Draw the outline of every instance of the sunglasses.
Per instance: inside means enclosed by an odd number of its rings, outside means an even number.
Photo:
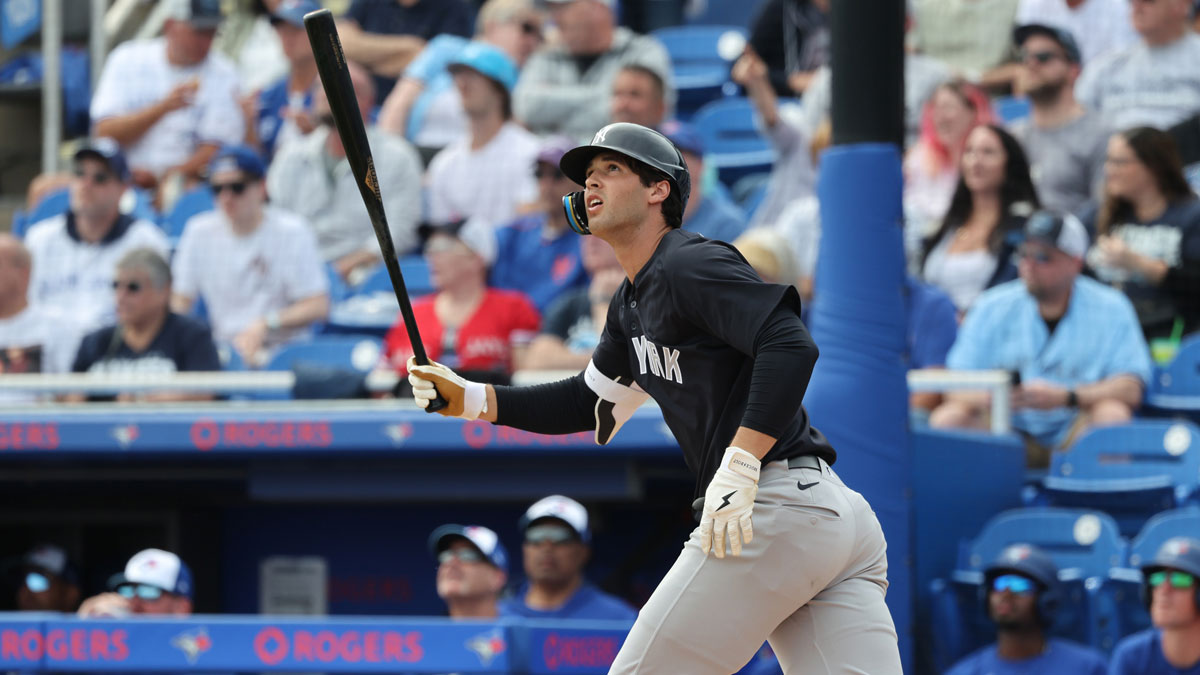
[[[111,173],[103,172],[89,173],[81,168],[75,168],[73,172],[74,177],[81,179],[88,179],[97,185],[102,185],[106,184],[113,179],[113,175]]]
[[[576,538],[573,532],[565,527],[554,525],[540,525],[528,529],[525,535],[525,543],[534,545],[546,542],[557,544],[565,543]]]
[[[469,548],[461,548],[456,550],[450,549],[445,550],[438,554],[437,561],[441,564],[447,564],[454,560],[464,563],[478,563],[484,560],[483,556],[476,550]]]
[[[214,194],[214,196],[220,195],[223,191],[227,189],[231,191],[233,195],[238,196],[242,195],[245,191],[248,183],[241,181],[236,182],[224,183],[211,183],[210,188]]]
[[[1036,587],[1033,581],[1023,576],[1011,574],[1007,574],[996,577],[992,583],[992,590],[996,592],[1007,591],[1016,595],[1026,595],[1034,593]]]
[[[51,585],[50,579],[45,575],[38,572],[28,572],[25,578],[25,586],[31,591],[35,593],[41,593],[47,591]]]
[[[123,283],[117,280],[114,280],[111,285],[114,292],[118,292],[123,288],[130,293],[135,294],[139,292],[142,288],[142,284],[138,281],[134,281]]]
[[[522,33],[528,36],[532,36],[541,37],[542,31],[540,24],[532,21],[523,21],[520,25]]]
[[[547,165],[539,164],[535,169],[534,174],[535,178],[539,180],[544,178],[561,179],[565,177],[565,174],[559,169]]]
[[[1192,575],[1186,572],[1160,570],[1149,575],[1148,579],[1148,583],[1151,588],[1157,588],[1165,583],[1176,589],[1188,589],[1193,587],[1196,582],[1196,578]]]
[[[1021,62],[1027,62],[1031,60],[1039,64],[1045,64],[1051,61],[1064,58],[1062,55],[1052,51],[1044,51],[1034,52],[1022,51],[1019,55]]]
[[[158,600],[167,592],[158,587],[144,584],[124,584],[117,587],[116,592],[123,597],[130,599],[138,598],[142,600],[151,601]]]
[[[1026,248],[1024,247],[1019,250],[1019,255],[1023,258],[1027,259],[1038,264],[1047,264],[1051,262],[1052,258],[1051,253],[1047,250],[1035,248]]]

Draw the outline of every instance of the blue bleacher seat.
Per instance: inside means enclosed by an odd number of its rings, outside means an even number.
[[[205,185],[201,185],[183,193],[172,207],[164,216],[161,224],[172,247],[176,246],[187,222],[190,218],[200,213],[211,210],[215,207],[214,197],[210,189]]]
[[[1184,507],[1162,512],[1151,518],[1131,541],[1129,553],[1129,565],[1134,568],[1138,568],[1153,558],[1161,547],[1168,539],[1178,536],[1200,537],[1200,506],[1191,505]]]
[[[676,112],[680,118],[687,119],[706,103],[725,96],[726,84],[735,92],[737,87],[730,82],[730,71],[734,61],[741,55],[746,40],[747,32],[745,28],[733,25],[685,25],[659,29],[651,32],[666,48],[671,59],[672,73],[672,82],[677,92]]]
[[[1055,454],[1041,492],[1040,501],[1051,506],[1074,506],[1100,509],[1115,517],[1124,536],[1133,536],[1151,516],[1160,511],[1187,503],[1195,495],[1200,479],[1200,428],[1186,421],[1135,420],[1131,424],[1093,429],[1076,441],[1067,451]]]
[[[700,0],[686,3],[685,16],[685,21],[690,24],[698,25],[709,24],[730,24],[735,23],[748,26],[758,14],[765,0]]]
[[[227,371],[239,371],[246,370],[245,364],[240,354],[230,343],[224,342],[219,342],[216,346],[222,370]]]
[[[764,199],[769,183],[770,173],[756,173],[744,176],[733,185],[730,191],[734,201],[738,204],[748,219],[752,217],[754,212]]]
[[[752,173],[769,172],[775,160],[775,152],[755,125],[753,104],[745,97],[732,97],[711,102],[703,106],[695,115],[692,121],[704,139],[706,160],[713,163],[717,168],[720,179],[727,185],[733,185],[739,178]]]
[[[1025,118],[1029,116],[1031,112],[1031,102],[1026,97],[1008,96],[995,98],[992,102],[993,109],[1003,123],[1008,124]]]
[[[421,255],[411,255],[400,258],[400,266],[406,288],[410,297],[414,298],[430,293],[434,291],[432,285],[427,261]],[[392,293],[393,289],[386,266],[380,263],[360,285],[352,289],[353,294],[371,294],[377,292],[385,292]]]
[[[1172,361],[1157,371],[1146,395],[1146,413],[1153,414],[1184,415],[1200,423],[1200,333],[1184,339]]]
[[[289,370],[301,362],[366,373],[375,366],[382,351],[382,342],[378,337],[359,335],[321,335],[310,340],[291,343],[282,346],[272,357],[266,366],[266,370]]]
[[[46,194],[29,212],[18,211],[14,213],[11,229],[11,233],[22,239],[31,226],[43,220],[66,212],[69,208],[69,188],[62,188]]]

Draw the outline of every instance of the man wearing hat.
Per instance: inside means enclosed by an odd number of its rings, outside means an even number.
[[[17,590],[16,601],[17,611],[64,612],[73,612],[80,602],[79,573],[63,549],[55,545],[43,544],[30,550],[22,557],[20,585]]]
[[[161,229],[152,223],[120,212],[120,201],[129,186],[130,170],[124,154],[114,139],[98,138],[85,144],[74,155],[70,188],[70,205],[67,213],[54,216],[33,225],[24,238],[32,260],[29,294],[29,304],[52,308],[69,317],[74,324],[69,330],[81,333],[96,329],[115,320],[115,305],[112,293],[112,282],[117,261],[129,251],[138,248],[151,248],[167,256],[168,243]]]
[[[268,19],[279,40],[280,47],[287,64],[287,73],[258,92],[252,118],[248,123],[247,141],[257,145],[268,162],[277,149],[292,141],[305,136],[316,128],[317,122],[313,113],[314,95],[319,88],[316,63],[303,22],[303,15],[322,8],[315,0],[284,0],[276,5]]]
[[[264,182],[265,167],[256,152],[244,145],[225,147],[211,162],[208,178],[218,209],[197,215],[187,223],[173,261],[173,311],[186,315],[199,297],[204,299],[215,340],[231,342],[247,364],[262,364],[269,349],[304,335],[311,323],[324,319],[329,309],[328,281],[312,230],[301,217],[267,204]]]
[[[582,265],[580,238],[570,230],[561,202],[562,195],[571,192],[574,184],[559,170],[558,161],[574,144],[562,137],[552,137],[543,141],[533,169],[539,191],[537,210],[497,229],[498,251],[496,262],[491,271],[492,286],[520,291],[529,296],[541,314],[545,313],[552,303],[563,294],[587,284],[588,276]]]
[[[1088,64],[1106,52],[1125,48],[1137,41],[1138,37],[1131,23],[1129,3],[1125,0],[1021,0],[1017,9],[1014,25],[1040,24],[1064,29],[1078,40],[1081,64]]]
[[[1070,31],[1041,24],[1027,24],[1014,29],[1014,43],[1020,52],[1015,86],[1031,101],[1031,116],[1012,123],[1011,130],[1029,155],[1032,175],[1040,200],[1049,209],[1065,213],[1078,212],[1099,190],[1103,176],[1108,136],[1107,129],[1099,115],[1083,107],[1074,97],[1074,85],[1081,72],[1080,50]]]
[[[109,591],[86,599],[77,613],[82,617],[122,617],[131,614],[186,616],[191,615],[194,589],[190,568],[174,553],[159,549],[151,548],[139,552],[130,558],[122,573],[109,580]]]
[[[665,122],[661,129],[664,135],[676,145],[682,153],[690,173],[696,180],[683,214],[683,229],[700,234],[708,238],[732,243],[746,230],[747,224],[743,213],[722,191],[714,178],[706,178],[704,158],[704,142],[698,130],[691,124],[675,120]]]
[[[1093,650],[1066,640],[1048,637],[1057,607],[1061,600],[1057,566],[1045,552],[1030,544],[1018,543],[1006,547],[984,571],[983,600],[987,616],[996,624],[997,642],[978,650],[958,662],[948,671],[946,675],[980,675],[1003,672],[1038,673],[1071,673],[1075,675],[1106,675],[1105,659]]]
[[[511,58],[497,47],[476,40],[464,48],[451,60],[449,66],[467,118],[469,133],[444,148],[430,163],[427,178],[430,222],[445,222],[479,216],[492,226],[503,225],[515,217],[519,205],[535,201],[538,195],[537,186],[530,172],[539,151],[538,138],[513,121],[511,92],[517,81],[517,68]]]
[[[1200,540],[1190,537],[1176,537],[1164,542],[1153,560],[1142,567],[1144,591],[1153,627],[1126,637],[1116,645],[1112,658],[1111,675],[1200,675]]]
[[[527,580],[512,597],[506,598],[501,605],[503,613],[529,618],[634,620],[638,613],[624,601],[600,590],[585,580],[583,570],[590,556],[590,533],[587,511],[581,504],[565,496],[553,495],[535,502],[520,519],[520,527],[524,537],[523,554],[524,568]]]
[[[432,532],[429,539],[429,547],[438,564],[436,580],[437,595],[446,603],[449,616],[453,619],[485,619],[498,617],[498,600],[507,580],[507,554],[496,533],[487,527],[447,524],[439,527]]]
[[[186,180],[199,180],[213,155],[224,144],[241,142],[244,135],[244,118],[239,103],[239,81],[235,66],[226,58],[210,49],[222,16],[219,0],[166,0],[167,17],[161,38],[129,41],[118,46],[107,59],[91,103],[90,114],[96,135],[114,138],[128,154],[134,182],[143,188],[156,188],[169,175],[177,174]]]
[[[1013,427],[1026,437],[1030,467],[1047,467],[1050,449],[1063,449],[1086,427],[1127,423],[1139,405],[1151,372],[1150,354],[1131,304],[1123,294],[1080,274],[1089,239],[1083,225],[1075,216],[1038,211],[1027,220],[1018,266],[1020,278],[987,290],[968,311],[946,361],[949,370],[999,369],[1013,371],[1019,383],[1013,391]],[[988,428],[986,395],[975,392],[951,392],[931,416],[931,425],[938,428]]]

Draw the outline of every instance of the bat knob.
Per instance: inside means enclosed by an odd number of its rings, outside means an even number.
[[[439,394],[437,397],[429,401],[424,410],[428,413],[433,413],[444,409],[449,403]]]

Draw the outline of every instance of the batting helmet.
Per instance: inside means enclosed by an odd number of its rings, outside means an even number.
[[[1044,625],[1050,625],[1060,602],[1060,592],[1057,566],[1045,552],[1030,544],[1018,543],[1006,547],[999,555],[984,571],[983,602],[987,612],[986,598],[995,579],[1006,574],[1017,574],[1033,580],[1039,587],[1038,592],[1037,613],[1039,621]]]
[[[690,176],[684,159],[678,148],[658,131],[634,123],[613,123],[604,127],[597,132],[590,144],[577,147],[567,152],[560,161],[559,165],[564,174],[579,185],[585,185],[587,167],[595,156],[604,152],[615,152],[639,161],[662,173],[681,200],[681,212],[686,208],[691,186]],[[586,216],[580,193],[573,193],[564,197],[564,205],[571,227],[582,234],[588,234]]]
[[[1142,566],[1143,578],[1142,592],[1144,601],[1149,608],[1151,597],[1151,590],[1149,586],[1149,576],[1155,572],[1167,569],[1183,571],[1191,574],[1196,581],[1195,594],[1196,607],[1200,611],[1200,540],[1181,536],[1169,539],[1160,547],[1154,559]]]

